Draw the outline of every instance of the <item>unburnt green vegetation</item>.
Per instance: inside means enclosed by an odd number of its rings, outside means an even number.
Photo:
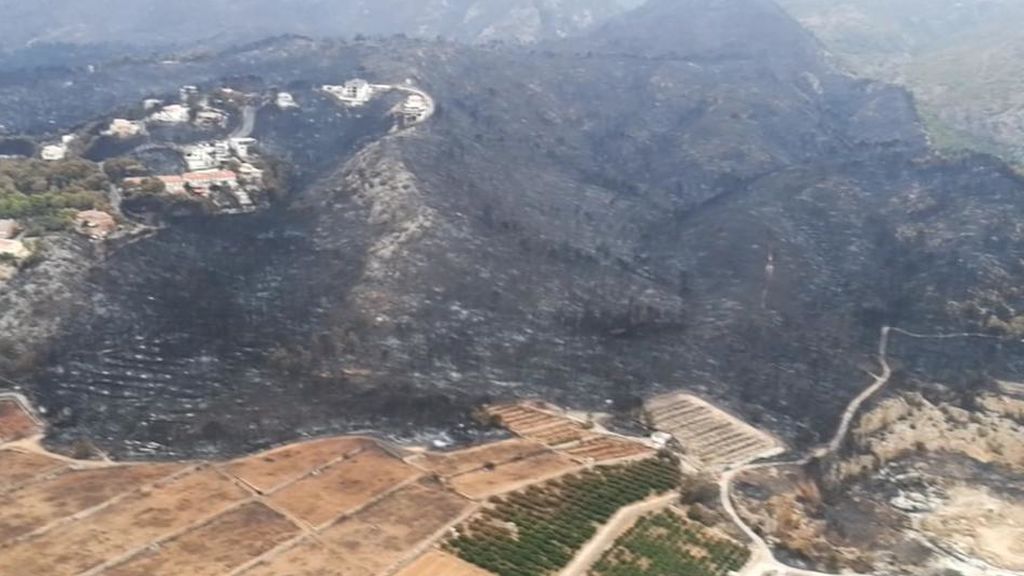
[[[80,210],[86,210],[101,207],[106,201],[103,191],[108,185],[108,179],[96,164],[78,159],[49,162],[32,159],[0,160],[0,219],[5,218],[17,219],[24,224],[29,234],[63,229],[69,226],[75,213]]]
[[[669,455],[662,455],[655,458],[627,464],[596,468],[530,488],[492,501],[491,505],[459,529],[459,535],[446,542],[445,547],[462,558],[501,576],[537,576],[554,573],[569,563],[575,554],[616,511],[623,507],[677,487],[680,479],[678,460]]]
[[[673,576],[683,574],[690,576],[722,576],[742,568],[749,557],[749,552],[743,547],[731,541],[709,534],[706,529],[696,524],[689,523],[673,512],[666,511],[642,517],[626,534],[621,537],[590,572],[590,576]]]

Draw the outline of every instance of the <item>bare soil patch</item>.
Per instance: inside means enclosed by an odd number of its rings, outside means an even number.
[[[550,452],[549,448],[537,442],[518,438],[449,453],[427,453],[415,456],[406,461],[428,471],[446,478],[523,459],[537,455]]]
[[[471,499],[481,499],[508,492],[521,488],[525,485],[539,482],[569,473],[582,467],[579,463],[567,456],[554,452],[545,452],[525,459],[513,461],[493,468],[485,468],[450,478],[451,486]]]
[[[181,464],[159,464],[155,465],[121,466],[102,469],[73,470],[41,482],[35,483],[0,497],[0,543],[38,529],[53,521],[87,510],[148,483],[166,477],[183,468]]]
[[[0,566],[17,566],[20,573],[53,576],[74,575],[130,552],[159,538],[174,534],[245,499],[248,494],[211,468],[181,477],[131,496],[92,515],[55,528],[33,538],[0,548]]]
[[[37,434],[42,431],[40,427],[22,408],[18,402],[11,400],[0,400],[0,443],[23,439]]]
[[[263,493],[269,493],[286,483],[296,480],[311,471],[324,466],[336,459],[374,445],[371,440],[359,438],[328,438],[285,447],[233,461],[224,468],[228,473],[236,476]]]
[[[471,507],[471,503],[432,480],[422,480],[402,488],[349,517],[344,519],[321,534],[322,541],[346,559],[346,563],[352,563],[367,569],[362,574],[373,576],[415,554],[431,537],[456,520]]]
[[[318,473],[288,486],[272,495],[269,501],[314,526],[323,525],[345,513],[350,512],[370,502],[377,497],[419,474],[418,470],[377,447],[370,446],[356,454],[332,465]]]
[[[450,554],[437,550],[432,550],[397,574],[397,576],[493,576],[492,573],[468,563]]]
[[[194,576],[219,576],[270,550],[299,533],[299,528],[283,516],[261,503],[252,502],[222,514],[210,522],[165,543],[157,551],[148,551],[104,572],[104,576],[177,576],[183,574]]]
[[[59,460],[38,454],[13,450],[0,450],[0,492],[9,491],[35,478],[53,473],[68,467],[66,463]]]
[[[958,547],[969,551],[994,565],[1010,570],[1024,570],[1024,504],[1008,500],[984,488],[962,486],[949,490],[948,501],[924,520],[923,527],[940,538],[954,542]]]
[[[366,569],[335,553],[324,545],[311,539],[306,539],[295,546],[267,560],[262,562],[243,572],[241,576],[354,576],[366,573]],[[436,576],[447,576],[442,573]]]

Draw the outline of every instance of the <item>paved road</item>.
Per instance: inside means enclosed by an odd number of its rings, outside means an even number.
[[[255,127],[256,113],[256,107],[247,104],[242,110],[242,114],[243,118],[241,124],[231,133],[230,138],[249,138],[251,135]]]

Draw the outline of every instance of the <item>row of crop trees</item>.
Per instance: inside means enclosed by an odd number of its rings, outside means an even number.
[[[625,534],[616,543],[591,570],[591,576],[677,576],[683,574],[690,576],[722,576],[742,568],[749,559],[749,551],[744,547],[731,541],[710,535],[703,527],[686,521],[674,512],[667,511],[643,517]]]
[[[466,560],[501,576],[541,576],[554,573],[569,563],[576,553],[615,512],[625,506],[677,488],[680,481],[679,462],[673,455],[663,454],[656,457],[642,461],[592,469],[526,489],[503,498],[495,498],[487,508],[461,528],[458,535],[446,541],[444,548]]]

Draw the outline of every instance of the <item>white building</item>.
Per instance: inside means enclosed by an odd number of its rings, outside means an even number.
[[[250,157],[250,148],[258,142],[252,138],[232,138],[229,142],[230,149],[239,160],[248,161]]]
[[[279,92],[277,96],[276,103],[277,107],[282,110],[290,109],[294,108],[298,108],[298,104],[296,102],[294,98],[291,93],[285,92]]]
[[[119,118],[115,118],[111,123],[107,130],[103,134],[119,138],[131,138],[139,135],[145,133],[145,128],[142,123]]]
[[[63,144],[53,144],[44,146],[41,151],[41,158],[46,161],[54,161],[65,160],[67,153],[67,145]]]
[[[360,79],[347,81],[343,86],[329,85],[323,86],[323,90],[334,96],[343,102],[351,106],[360,106],[366,104],[372,99],[373,93],[373,88],[367,81]]]
[[[189,122],[190,118],[190,109],[186,106],[174,104],[164,107],[150,116],[150,120],[154,122],[166,124],[180,124]]]
[[[217,128],[226,126],[227,120],[227,115],[219,110],[211,109],[203,110],[197,113],[195,121],[196,126]]]
[[[411,94],[402,105],[402,116],[406,123],[415,123],[420,121],[425,117],[429,110],[429,105],[426,99],[421,94]]]

